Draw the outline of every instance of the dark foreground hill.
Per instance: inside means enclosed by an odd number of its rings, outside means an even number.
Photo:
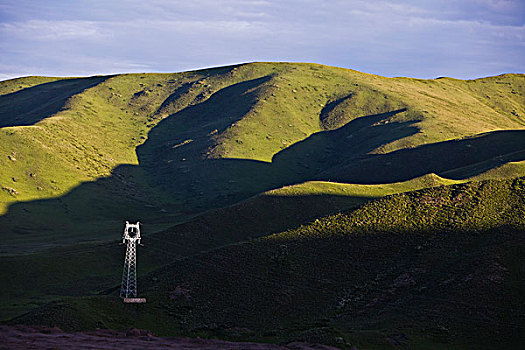
[[[525,227],[525,179],[475,182],[460,185],[444,186],[396,195],[368,203],[356,210],[326,217],[292,230],[180,259],[153,272],[139,280],[143,295],[148,298],[148,305],[124,306],[115,295],[62,299],[14,320],[14,323],[43,324],[72,330],[102,328],[123,329],[132,325],[161,334],[179,334],[222,337],[227,339],[287,342],[297,340],[329,344],[346,348],[375,349],[411,348],[422,349],[520,348],[525,326],[524,271]],[[164,246],[143,247],[169,256],[178,246],[171,246],[167,235]]]

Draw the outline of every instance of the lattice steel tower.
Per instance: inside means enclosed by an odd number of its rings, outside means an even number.
[[[123,236],[123,243],[127,245],[123,271],[122,284],[121,286],[120,297],[125,300],[129,298],[137,298],[136,264],[136,245],[140,243],[141,238],[140,234],[139,221],[135,224],[130,224],[127,220]]]

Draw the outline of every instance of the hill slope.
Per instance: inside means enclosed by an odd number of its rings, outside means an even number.
[[[176,259],[293,228],[319,217],[351,209],[376,198],[405,191],[474,180],[525,176],[525,76],[513,74],[467,81],[444,78],[433,80],[385,78],[345,69],[309,64],[275,63],[255,63],[190,72],[167,74],[132,74],[83,78],[29,77],[0,82],[0,218],[2,245],[0,249],[0,278],[11,282],[0,287],[0,318],[4,320],[61,297],[109,293],[119,282],[123,251],[116,246],[124,220],[142,220],[145,234],[152,238],[141,254],[141,274],[152,272]]]
[[[0,86],[1,153],[0,196],[4,213],[0,220],[3,227],[4,254],[78,242],[109,239],[125,217],[156,223],[156,231],[206,210],[231,204],[265,191],[308,181],[333,181],[358,184],[377,184],[403,181],[431,173],[454,179],[467,179],[487,173],[491,177],[523,175],[525,106],[524,102],[524,75],[507,75],[470,81],[448,79],[426,80],[399,78],[390,79],[338,68],[310,64],[256,63],[176,74],[139,74],[73,79],[31,77],[2,82]],[[516,166],[499,168],[512,161]]]
[[[401,192],[415,188],[423,188],[452,182],[433,176],[428,176],[405,182],[383,185],[360,185],[329,183],[305,183],[267,192],[231,206],[210,211],[152,236],[150,224],[144,224],[142,233],[147,235],[145,239],[148,249],[139,248],[140,275],[145,274],[176,259],[219,247],[244,241],[282,231],[314,220],[319,217],[350,208],[355,208],[367,201],[387,194]],[[114,289],[121,277],[122,260],[125,249],[117,240],[104,243],[85,243],[49,249],[38,253],[4,256],[0,258],[0,280],[11,281],[0,289],[0,319],[7,319],[28,311],[35,307],[64,296],[94,295]],[[164,248],[169,241],[169,252],[155,250]]]
[[[149,303],[136,308],[121,304],[116,296],[69,298],[48,305],[13,321],[63,327],[67,329],[89,329],[97,327],[125,328],[132,325],[151,330],[159,334],[185,334],[217,336],[233,339],[279,341],[303,340],[364,349],[425,348],[519,348],[525,324],[524,309],[523,256],[525,225],[525,179],[475,182],[458,185],[437,187],[388,197],[368,203],[356,210],[327,217],[292,230],[181,259],[142,278],[139,283]],[[179,248],[165,239],[162,247],[143,247],[159,254],[170,254]]]

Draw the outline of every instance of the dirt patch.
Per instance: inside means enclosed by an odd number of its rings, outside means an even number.
[[[101,330],[86,332],[67,333],[57,328],[18,325],[16,326],[0,326],[0,348],[29,350],[38,349],[98,349],[102,350],[111,349],[191,349],[214,350],[252,349],[263,350],[290,350],[294,349],[309,350],[336,350],[336,348],[317,344],[298,343],[296,342],[285,345],[264,344],[262,343],[232,342],[208,339],[178,338],[166,338],[156,337],[146,331],[137,329],[130,329],[126,331]]]

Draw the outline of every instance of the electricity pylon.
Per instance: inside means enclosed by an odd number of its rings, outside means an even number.
[[[136,265],[136,245],[140,243],[141,238],[140,234],[139,221],[135,224],[130,224],[127,220],[123,236],[123,243],[127,244],[123,271],[122,284],[121,286],[120,297],[124,299],[124,302],[140,302],[136,300],[137,296]]]

